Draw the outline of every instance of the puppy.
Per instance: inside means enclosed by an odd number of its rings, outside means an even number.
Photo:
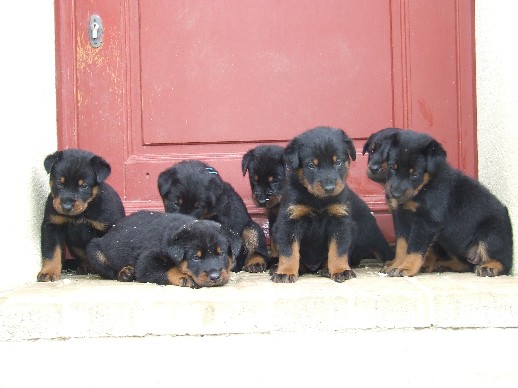
[[[288,166],[286,186],[284,190],[278,217],[274,230],[274,235],[279,251],[279,263],[272,275],[272,281],[278,283],[295,282],[299,274],[307,270],[321,273],[339,283],[356,276],[349,263],[355,225],[351,215],[350,190],[346,190],[345,180],[351,160],[355,160],[356,152],[352,141],[342,130],[328,127],[317,127],[303,133],[291,140],[285,150],[284,157]]]
[[[492,194],[478,182],[468,177],[448,164],[445,151],[441,144],[428,135],[406,130],[393,135],[387,159],[388,170],[385,190],[388,203],[393,212],[397,240],[395,260],[384,267],[381,271],[391,276],[414,276],[423,265],[424,257],[432,243],[437,243],[449,254],[475,266],[475,271],[478,276],[496,276],[509,273],[511,267],[513,247],[512,228],[507,208]]]
[[[111,172],[110,166],[103,158],[87,151],[76,149],[69,149],[48,155],[44,161],[44,167],[50,175],[50,193],[46,202],[41,229],[42,268],[37,277],[38,282],[53,281],[59,279],[62,267],[62,253],[66,245],[73,256],[81,262],[78,273],[88,273],[89,269],[85,253],[85,248],[92,238],[104,235],[111,227],[125,216],[124,207],[119,196],[111,186],[104,182]]]
[[[95,271],[105,278],[126,281],[150,282],[162,285],[174,285],[194,288],[220,286],[228,282],[234,259],[240,248],[240,238],[213,221],[197,219],[187,215],[145,211],[140,211],[130,215],[121,221],[102,237],[93,239],[87,248],[87,254],[90,264]]]
[[[223,180],[215,169],[200,161],[194,160],[180,162],[162,172],[158,179],[158,187],[166,212],[187,214],[199,219],[207,219],[221,223],[224,227],[240,235],[242,240],[242,249],[236,260],[235,271],[261,272],[265,270],[268,264],[269,257],[264,233],[258,224],[253,221],[247,211],[244,202],[231,185]]]
[[[249,150],[245,154],[242,159],[242,167],[243,177],[248,172],[250,185],[252,194],[252,198],[256,206],[266,209],[268,221],[270,240],[270,254],[271,258],[277,258],[278,254],[274,240],[272,237],[272,230],[278,215],[283,186],[285,181],[285,167],[283,159],[284,147],[273,145],[262,145]]]

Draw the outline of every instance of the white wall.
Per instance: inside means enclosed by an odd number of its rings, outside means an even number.
[[[514,274],[518,274],[518,174],[517,170],[518,162],[518,26],[516,20],[518,2],[513,1],[476,0],[476,19],[477,103],[479,174],[479,179],[508,206],[514,230]]]
[[[0,155],[0,163],[3,183],[0,192],[0,211],[2,227],[1,236],[1,250],[0,291],[9,289],[22,284],[34,282],[40,267],[39,231],[43,210],[42,206],[48,191],[47,177],[43,165],[43,158],[57,147],[56,133],[54,11],[52,0],[35,0],[33,1],[10,1],[3,5],[2,29],[8,33],[2,37],[0,69],[0,125],[3,145]]]

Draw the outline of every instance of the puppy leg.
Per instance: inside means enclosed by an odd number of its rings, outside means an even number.
[[[46,221],[42,222],[41,235],[42,266],[42,267],[37,276],[37,280],[40,282],[54,281],[60,279],[60,276],[62,268],[62,254],[64,241],[63,232],[61,228]]]
[[[112,266],[108,258],[101,249],[97,239],[93,239],[87,246],[86,252],[86,256],[88,260],[90,267],[94,273],[98,274],[104,278],[113,280],[118,278],[118,273]]]
[[[251,225],[244,228],[242,235],[242,240],[246,255],[243,270],[254,273],[266,271],[268,256],[264,234],[260,228],[255,222]]]
[[[52,258],[42,260],[42,267],[40,271],[37,276],[37,280],[40,282],[55,281],[60,279],[60,277],[62,266],[62,250],[60,245],[55,247],[54,253]]]
[[[383,267],[380,271],[382,273],[388,273],[401,265],[403,261],[407,254],[407,250],[408,246],[407,239],[403,237],[398,237],[396,241],[396,247],[395,256],[394,260],[387,261]]]
[[[299,243],[296,239],[291,246],[291,251],[288,255],[280,253],[279,262],[275,271],[271,276],[271,280],[276,283],[293,283],[297,280],[298,276],[300,259],[300,248]]]
[[[328,259],[327,266],[329,277],[336,282],[341,283],[348,279],[355,278],[356,275],[349,265],[349,259],[348,255],[340,252],[337,241],[334,237],[329,244]]]

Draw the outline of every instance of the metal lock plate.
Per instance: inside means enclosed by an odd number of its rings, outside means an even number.
[[[100,47],[102,43],[103,33],[103,27],[102,22],[100,16],[96,15],[92,15],[90,18],[88,33],[91,46],[95,48]]]

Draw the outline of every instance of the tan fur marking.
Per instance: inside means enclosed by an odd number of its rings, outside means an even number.
[[[249,228],[245,228],[242,233],[242,241],[243,245],[246,249],[247,255],[250,255],[256,251],[259,243],[259,237],[257,232],[253,229]]]
[[[386,262],[381,271],[383,273],[388,273],[393,269],[399,267],[402,263],[407,254],[407,242],[405,238],[399,237],[396,241],[396,249],[395,256],[394,260],[388,261]]]
[[[326,210],[329,214],[330,215],[336,217],[344,217],[349,215],[349,210],[346,204],[333,204],[328,206]]]
[[[493,259],[487,259],[484,263],[477,267],[476,270],[477,275],[481,276],[483,275],[482,270],[485,269],[492,269],[493,275],[493,276],[497,276],[503,273],[504,269],[503,265],[498,261]]]
[[[268,178],[268,182],[271,183],[273,180],[273,176],[269,176]]]
[[[82,179],[81,178],[78,182],[78,186],[82,186],[84,184],[84,180]]]
[[[437,260],[435,264],[435,271],[442,271],[463,272],[467,272],[470,270],[470,266],[466,263],[461,261],[458,257],[454,256],[444,260]]]
[[[349,259],[347,254],[340,256],[338,253],[338,245],[335,239],[332,239],[329,245],[328,258],[327,265],[329,272],[331,276],[338,274],[351,269],[348,262]]]
[[[266,265],[266,262],[263,257],[257,254],[253,254],[255,255],[252,255],[245,260],[245,266],[256,265]]]
[[[421,268],[423,264],[424,260],[423,255],[416,253],[409,253],[403,260],[403,261],[397,268],[398,273],[403,276],[413,276],[417,274]]]
[[[62,268],[62,250],[60,246],[56,246],[53,255],[53,259],[43,258],[42,261],[42,267],[37,277],[38,281],[54,281],[59,279]]]
[[[403,207],[404,207],[404,209],[414,212],[416,212],[418,208],[421,205],[417,202],[412,200],[407,200],[409,201],[406,201]]]
[[[104,265],[108,265],[109,263],[109,261],[105,254],[102,251],[98,250],[97,249],[95,256],[98,262]]]
[[[287,210],[288,215],[290,219],[295,220],[297,220],[304,217],[312,216],[316,211],[316,210],[308,206],[304,205],[300,205],[296,204],[298,205],[290,205]]]
[[[315,158],[313,161],[313,164],[316,166],[320,165],[319,164],[319,160]]]
[[[170,284],[178,286],[183,286],[190,287],[192,284],[192,280],[190,276],[183,272],[182,271],[179,267],[173,267],[167,271],[167,278]]]
[[[294,241],[292,245],[292,252],[291,256],[279,256],[279,262],[278,267],[276,273],[278,274],[293,275],[297,280],[300,263],[300,249],[298,241]]]

